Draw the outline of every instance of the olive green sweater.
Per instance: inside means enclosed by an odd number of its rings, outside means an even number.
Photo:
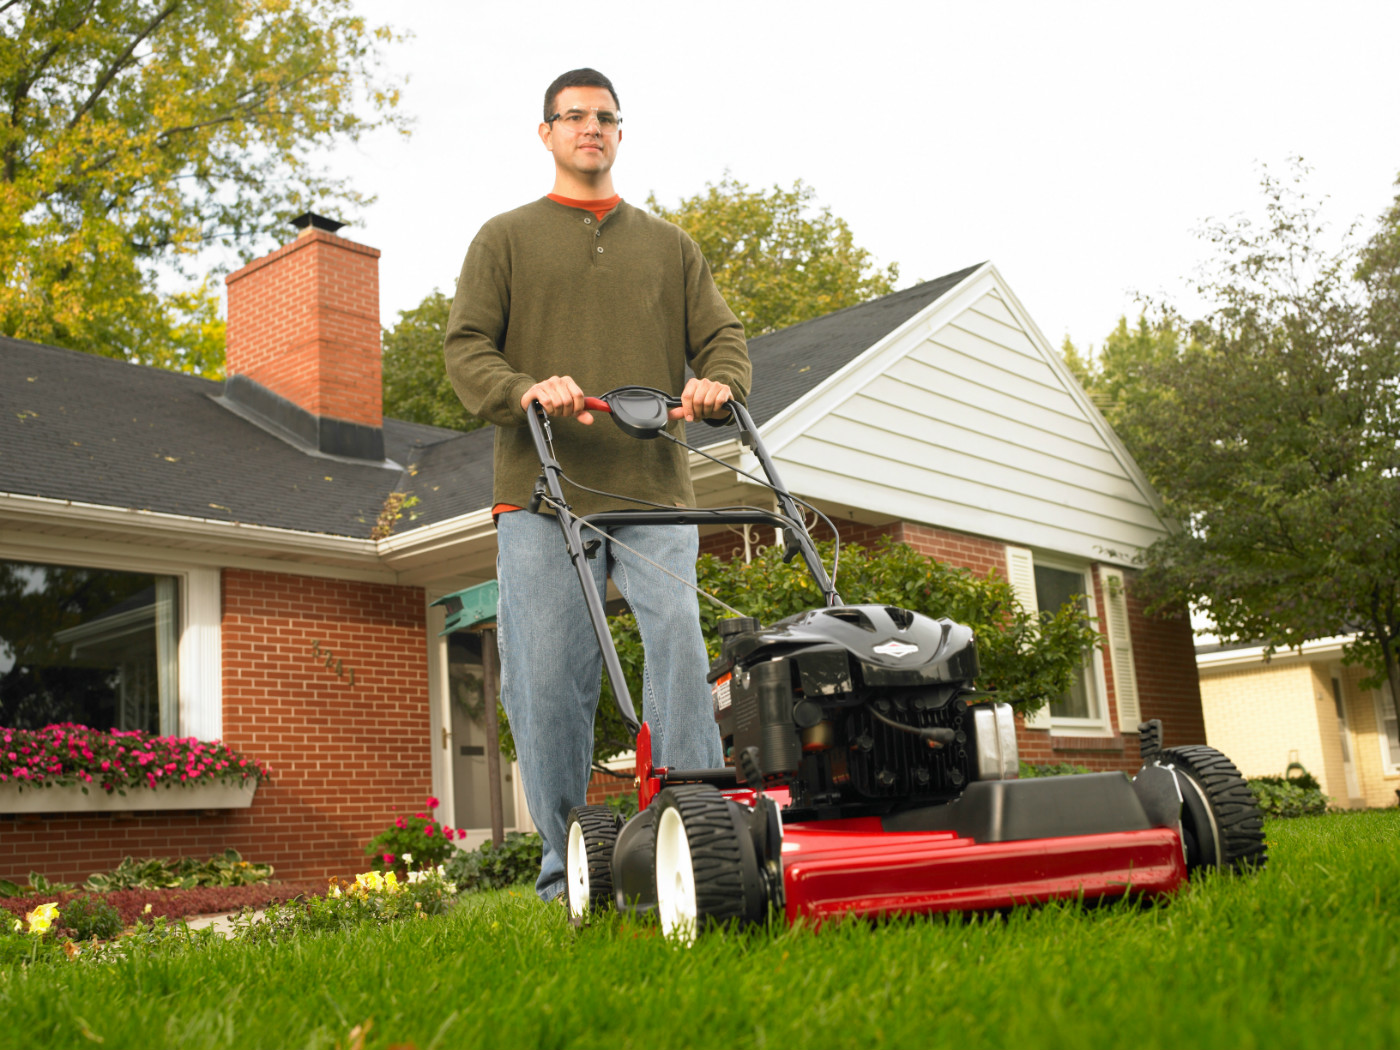
[[[742,326],[720,296],[697,244],[678,227],[622,202],[600,223],[592,213],[543,198],[487,221],[468,249],[450,314],[444,352],[449,379],[468,411],[496,425],[493,502],[526,506],[540,467],[519,401],[530,385],[554,375],[570,375],[589,397],[626,385],[648,386],[680,394],[688,364],[696,375],[728,384],[739,401],[747,398],[751,372]],[[592,426],[561,418],[551,422],[557,456],[566,474],[593,488],[668,504],[691,504],[694,500],[684,449],[665,439],[641,440],[625,436],[606,415],[596,414]],[[564,494],[577,514],[636,505],[602,498],[566,485]],[[681,437],[683,424],[677,421],[669,429]]]

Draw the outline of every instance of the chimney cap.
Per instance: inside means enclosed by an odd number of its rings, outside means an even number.
[[[307,211],[289,221],[295,227],[302,230],[311,229],[318,229],[334,234],[346,224],[310,211]]]

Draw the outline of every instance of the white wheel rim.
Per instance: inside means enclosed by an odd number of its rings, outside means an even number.
[[[570,916],[580,919],[589,908],[589,883],[587,850],[581,825],[576,821],[570,825],[566,861],[566,883]]]
[[[688,944],[694,941],[697,928],[697,908],[693,865],[683,821],[678,810],[666,807],[662,812],[658,822],[656,846],[656,876],[658,911],[663,934],[668,937],[675,937]]]

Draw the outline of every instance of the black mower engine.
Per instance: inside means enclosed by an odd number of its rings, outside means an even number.
[[[787,820],[883,814],[908,805],[929,805],[956,799],[972,779],[1013,779],[1019,766],[1010,706],[1003,704],[968,704],[979,668],[972,630],[966,626],[891,606],[855,605],[814,609],[764,628],[754,618],[740,617],[720,621],[722,652],[709,675],[721,737],[743,783],[761,775],[764,787],[786,786],[791,796]]]

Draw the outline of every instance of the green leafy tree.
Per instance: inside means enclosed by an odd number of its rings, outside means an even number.
[[[185,272],[199,251],[214,241],[234,243],[247,252],[313,203],[318,210],[352,209],[364,200],[343,180],[311,165],[315,152],[386,124],[401,128],[395,85],[379,76],[380,48],[393,34],[369,27],[345,0],[10,0],[0,3],[0,319],[0,332],[14,336],[215,376],[222,366],[216,290],[208,282],[175,298],[162,294],[158,278]]]
[[[1125,408],[1127,404],[1152,395],[1144,377],[1149,369],[1170,368],[1180,356],[1186,340],[1176,319],[1169,315],[1148,316],[1144,311],[1132,327],[1124,315],[1100,347],[1081,354],[1067,335],[1062,345],[1062,354],[1069,369],[1101,412],[1133,452],[1138,436],[1132,432]]]
[[[383,393],[384,415],[394,418],[460,430],[471,430],[483,425],[484,421],[467,412],[450,384],[443,362],[443,349],[451,299],[439,291],[433,291],[416,308],[400,311],[398,323],[383,333]]]
[[[680,201],[676,208],[666,208],[651,194],[646,205],[655,214],[680,226],[700,245],[718,287],[751,337],[771,332],[892,292],[899,275],[897,263],[880,270],[867,250],[857,246],[846,222],[815,202],[815,191],[799,179],[790,190],[775,185],[771,191],[754,190],[727,174],[717,184],[707,183],[704,192]]]
[[[1266,222],[1238,220],[1206,229],[1217,258],[1202,273],[1199,290],[1213,309],[1195,322],[1171,321],[1190,336],[1173,351],[1139,355],[1111,415],[1181,528],[1148,549],[1143,581],[1160,602],[1191,601],[1209,613],[1221,637],[1288,648],[1322,636],[1354,636],[1346,658],[1369,669],[1368,688],[1387,680],[1400,693],[1400,331],[1400,196],[1367,245],[1325,249],[1316,207],[1301,193],[1302,170],[1288,183],[1265,176]]]
[[[842,546],[838,586],[844,602],[894,605],[971,626],[975,632],[982,675],[977,684],[1024,711],[1034,710],[1068,690],[1087,653],[1102,640],[1077,607],[1068,605],[1054,614],[1041,614],[1021,606],[1011,585],[998,575],[983,576],[924,557],[908,545],[886,541],[871,550],[855,545]],[[703,555],[696,566],[699,587],[766,625],[822,604],[821,596],[799,559],[785,565],[781,545],[760,549],[749,563]],[[640,705],[644,654],[635,621],[629,612],[612,617],[610,624],[634,705]],[[603,695],[595,728],[595,756],[600,760],[632,748],[605,677]],[[731,614],[701,599],[701,621],[711,659],[719,654],[718,621]],[[822,557],[830,564],[831,544],[821,544]],[[513,742],[506,741],[506,751],[513,756]]]

